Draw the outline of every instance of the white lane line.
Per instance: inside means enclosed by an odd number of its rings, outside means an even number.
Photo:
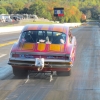
[[[29,75],[28,73],[27,80],[25,82],[26,84],[29,80]]]
[[[8,54],[1,54],[0,57],[1,58],[7,55]]]

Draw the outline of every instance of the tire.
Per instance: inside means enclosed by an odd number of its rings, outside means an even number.
[[[57,76],[70,76],[71,74],[71,70],[67,71],[57,71],[56,74],[57,72]]]
[[[13,73],[16,77],[21,78],[26,78],[28,74],[28,70],[19,68],[12,67],[13,69]]]

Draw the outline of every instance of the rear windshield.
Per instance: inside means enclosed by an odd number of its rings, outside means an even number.
[[[42,43],[55,44],[64,44],[66,41],[66,34],[64,33],[52,31],[43,31],[39,30],[41,31],[37,30],[35,31],[26,31],[21,34],[20,42],[21,40],[21,42],[32,43]]]

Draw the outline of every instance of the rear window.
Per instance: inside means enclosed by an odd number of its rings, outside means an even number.
[[[28,43],[42,43],[55,44],[64,44],[66,41],[66,34],[64,33],[52,31],[43,31],[39,30],[41,31],[38,30],[34,31],[36,30],[32,31],[26,31],[21,34],[21,36],[20,41]]]

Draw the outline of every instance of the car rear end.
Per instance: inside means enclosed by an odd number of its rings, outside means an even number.
[[[65,71],[65,70],[67,71],[69,67],[70,69],[72,65],[73,65],[71,61],[70,56],[62,53],[46,53],[38,52],[40,53],[36,52],[32,53],[28,52],[13,52],[15,53],[11,53],[11,55],[9,59],[9,62],[8,62],[10,65],[24,68],[28,69],[37,70],[41,67],[41,65],[39,66],[36,65],[36,59],[39,58],[39,60],[42,59],[44,59],[44,63],[43,61],[44,66],[42,70],[44,71],[48,70],[46,71]]]
[[[68,45],[67,42],[67,34],[64,34],[66,33],[60,31],[60,32],[53,29],[54,30],[47,30],[51,28],[49,27],[48,29],[46,26],[45,30],[31,30],[23,31],[19,39],[18,43],[13,46],[11,51],[9,60],[8,64],[9,64],[14,68],[12,69],[19,68],[27,70],[42,71],[44,72],[49,71],[57,71],[58,75],[60,74],[58,73],[66,72],[64,73],[70,72],[70,70],[73,65],[73,63],[71,59],[70,54],[67,54]],[[54,28],[58,30],[61,27],[58,27],[58,29],[56,28]],[[66,30],[62,29],[63,30],[66,32]],[[35,27],[34,29],[36,29]],[[61,40],[62,38],[62,42]]]

